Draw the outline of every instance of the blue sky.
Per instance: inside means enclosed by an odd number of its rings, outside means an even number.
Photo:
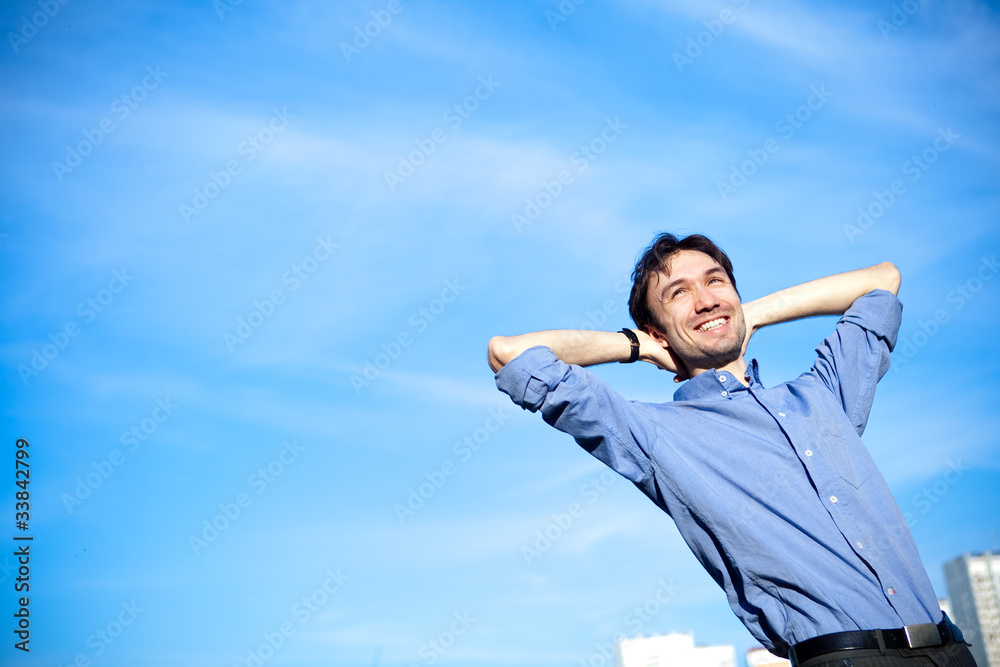
[[[1,106],[7,158],[0,164],[4,455],[14,459],[16,438],[30,441],[30,529],[14,529],[14,463],[2,483],[8,535],[31,534],[31,656],[13,649],[14,558],[1,556],[4,664],[294,665],[596,665],[617,635],[692,630],[698,643],[733,643],[740,653],[753,643],[664,514],[574,444],[497,393],[484,355],[489,336],[542,329],[627,326],[627,277],[637,254],[658,231],[707,233],[730,253],[746,300],[810,279],[889,260],[901,268],[904,320],[892,371],[882,381],[865,439],[910,522],[938,595],[946,595],[941,564],[965,552],[1000,547],[1000,406],[990,387],[1000,368],[995,348],[998,326],[1000,17],[993,2],[889,3],[569,1],[455,2],[41,2],[4,3]],[[768,386],[803,372],[834,321],[826,317],[764,330],[750,344]],[[665,402],[676,387],[649,365],[597,369],[627,397]]]

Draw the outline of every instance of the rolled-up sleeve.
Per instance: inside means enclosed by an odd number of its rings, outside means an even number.
[[[811,371],[835,394],[859,435],[865,430],[877,383],[889,369],[891,352],[895,346],[901,322],[902,304],[892,293],[884,290],[874,290],[856,300],[838,322],[835,332],[823,341],[817,349],[817,359]]]
[[[626,400],[610,388],[605,382],[582,367],[563,363],[549,348],[540,346],[528,349],[496,373],[497,388],[508,395],[514,403],[531,412],[541,412],[543,419],[552,426],[573,436],[580,446],[614,470],[634,483],[640,483],[651,474],[651,464],[646,453],[655,429],[643,404]]]
[[[569,365],[562,363],[548,347],[537,346],[528,349],[507,364],[496,373],[496,383],[499,390],[507,394],[515,404],[532,412],[538,411],[550,390],[554,390],[565,375],[565,368]]]

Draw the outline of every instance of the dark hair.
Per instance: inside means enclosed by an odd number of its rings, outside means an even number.
[[[648,290],[651,279],[658,272],[670,272],[670,258],[679,251],[690,250],[701,252],[713,259],[724,269],[735,291],[736,287],[732,264],[725,252],[706,236],[699,234],[694,234],[681,238],[669,233],[660,233],[646,249],[636,264],[632,276],[633,284],[629,299],[629,313],[637,328],[648,332],[649,325],[660,326],[648,305]]]

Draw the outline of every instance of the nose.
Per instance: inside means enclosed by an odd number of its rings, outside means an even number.
[[[704,286],[697,286],[695,289],[695,300],[694,304],[697,312],[707,312],[712,310],[719,305],[719,300],[713,291]]]

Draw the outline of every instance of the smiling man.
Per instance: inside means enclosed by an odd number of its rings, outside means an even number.
[[[583,448],[630,481],[672,518],[693,553],[726,594],[731,608],[752,634],[771,651],[805,667],[976,666],[957,628],[943,615],[903,516],[861,440],[878,381],[886,373],[900,324],[899,272],[889,263],[817,279],[741,305],[730,259],[707,237],[660,234],[636,264],[628,307],[637,329],[614,332],[554,330],[490,339],[488,358],[499,388],[524,409],[540,412],[547,423],[573,436]],[[794,380],[767,389],[760,382],[757,361],[744,362],[749,337],[765,326],[818,315],[841,315],[834,332],[818,346],[814,366]],[[686,381],[669,403],[655,404],[626,400],[584,367],[596,364],[642,360],[675,374],[674,382]]]

